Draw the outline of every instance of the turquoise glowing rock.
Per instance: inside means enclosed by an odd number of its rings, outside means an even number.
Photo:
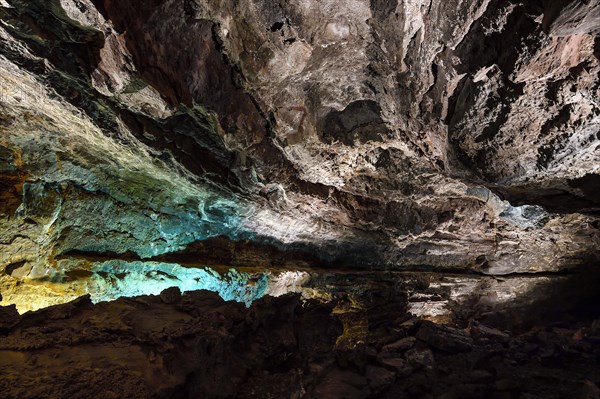
[[[170,287],[178,287],[181,291],[208,290],[216,292],[225,300],[232,300],[245,303],[248,307],[255,300],[265,295],[269,282],[267,274],[254,275],[238,272],[232,269],[223,275],[209,268],[188,268],[175,264],[152,262],[111,260],[95,264],[89,287],[89,293],[93,302],[109,301],[122,297],[130,297],[142,295],[158,295],[163,290]]]

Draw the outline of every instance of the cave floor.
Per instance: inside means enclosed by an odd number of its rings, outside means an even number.
[[[408,313],[411,301],[407,291],[428,285],[423,277],[400,284],[385,284],[370,277],[368,287],[354,277],[340,283],[328,301],[302,300],[298,294],[259,298],[248,308],[234,301],[226,301],[210,291],[193,291],[182,294],[175,288],[164,290],[159,296],[142,296],[92,304],[89,297],[18,316],[14,308],[0,308],[0,389],[5,399],[48,398],[385,398],[598,398],[600,377],[600,320],[582,316],[576,319],[530,317],[544,310],[539,303],[528,304],[500,317],[500,310],[475,303],[471,310],[464,305],[442,324]],[[352,295],[340,295],[343,285],[353,282]],[[518,325],[518,314],[532,324]],[[546,304],[546,309],[557,308],[557,304]],[[327,278],[323,277],[318,284],[327,285]]]
[[[0,308],[0,389],[4,398],[263,398],[598,398],[600,378],[600,314],[596,308],[598,276],[591,267],[577,273],[534,276],[489,276],[455,273],[362,271],[298,270],[278,281],[271,276],[271,293],[253,298],[252,303],[225,300],[216,293],[204,290],[181,293],[178,287],[165,288],[159,295],[145,295],[93,303],[89,294],[68,302],[19,315],[14,306]],[[242,280],[243,284],[256,286],[256,281]],[[280,277],[293,271],[280,271]]]

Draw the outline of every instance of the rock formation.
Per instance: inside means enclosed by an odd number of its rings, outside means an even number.
[[[50,382],[31,365],[61,369],[69,357],[87,359],[80,378],[92,378],[96,395],[136,397],[221,396],[239,397],[245,384],[248,397],[284,396],[353,397],[380,395],[441,396],[460,360],[437,360],[441,344],[474,349],[466,360],[477,384],[516,378],[516,374],[475,367],[488,344],[519,364],[534,367],[527,355],[525,329],[547,329],[552,337],[538,345],[541,351],[563,345],[556,356],[570,372],[569,384],[579,384],[576,395],[598,396],[598,375],[578,378],[597,364],[587,346],[597,342],[597,313],[585,307],[597,300],[593,287],[600,255],[600,1],[560,0],[399,1],[363,0],[243,1],[223,0],[0,0],[0,306],[0,332],[2,387],[14,397],[36,397]],[[399,288],[386,299],[385,333],[365,332],[361,351],[343,346],[348,326],[383,315],[353,310],[354,292],[381,280]],[[535,386],[520,382],[510,388],[488,391],[478,386],[449,392],[450,397],[570,396],[560,388],[534,393]],[[121,340],[140,351],[122,356],[132,362],[153,363],[152,346],[180,352],[148,369],[128,362],[103,363],[107,344]],[[125,296],[156,295],[169,286],[188,291],[207,289],[250,306],[223,303],[205,294],[179,294],[172,289],[159,296],[92,305],[85,300],[21,316],[16,313],[64,304],[88,294],[93,303]],[[62,347],[40,342],[41,353],[29,353],[41,340],[45,321],[57,319],[50,328],[73,353],[53,361]],[[331,363],[342,346],[360,360],[361,379],[347,373],[348,359],[334,373]],[[380,349],[390,337],[407,339],[407,353],[388,362]],[[318,348],[301,348],[299,335],[309,334],[314,313],[323,318],[324,339],[309,338]],[[124,371],[113,392],[106,386],[110,374],[92,377],[97,362]],[[533,317],[547,304],[552,314],[578,309],[558,333],[552,317]],[[415,363],[421,388],[439,376],[440,385],[424,390],[409,384],[402,363]],[[69,330],[95,316],[108,335],[92,340],[94,333]],[[220,353],[185,352],[187,336],[216,345]],[[393,334],[408,313],[422,318],[409,333]],[[489,342],[481,343],[477,323],[496,323]],[[260,335],[238,354],[241,337],[258,331]],[[200,301],[206,318],[179,304]],[[49,395],[66,395],[68,373]],[[29,371],[17,377],[6,371],[25,363]],[[282,330],[273,347],[260,338]],[[244,367],[225,379],[239,356]],[[279,322],[285,312],[295,314],[292,325]],[[335,396],[332,390],[343,380],[352,381]],[[228,364],[202,369],[205,359]],[[154,311],[164,316],[167,324],[150,320]],[[289,352],[295,360],[266,360]],[[152,332],[173,322],[177,331]],[[273,366],[286,377],[269,378]],[[317,353],[327,365],[310,363]],[[295,292],[281,299],[259,297]],[[296,301],[312,303],[306,312]],[[103,350],[89,352],[81,343]],[[71,392],[82,397],[83,386]]]
[[[416,288],[409,278],[401,288],[370,275],[368,282],[355,277],[351,296],[341,296],[325,305],[314,301],[301,302],[297,296],[258,299],[248,312],[242,304],[224,301],[215,294],[207,291],[164,293],[159,296],[125,298],[93,305],[86,296],[74,302],[19,316],[18,324],[0,337],[0,387],[5,398],[143,398],[348,398],[394,398],[403,397],[470,398],[491,397],[598,398],[600,320],[563,326],[540,326],[520,332],[495,328],[472,319],[466,326],[447,326],[412,317],[406,313],[406,289]]]

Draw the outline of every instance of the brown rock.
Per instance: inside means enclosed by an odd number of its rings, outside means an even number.
[[[20,320],[20,316],[17,311],[16,306],[12,305],[4,307],[0,306],[0,332],[6,332],[16,325]]]
[[[368,383],[372,390],[376,393],[380,392],[387,387],[393,383],[395,379],[395,373],[385,368],[372,366],[367,366],[365,375]]]
[[[166,304],[171,304],[176,303],[181,300],[181,292],[179,288],[177,287],[169,287],[171,288],[164,289],[160,294],[160,299]]]
[[[334,369],[325,376],[322,381],[315,389],[314,393],[315,397],[342,399],[352,399],[363,398],[362,388],[367,385],[367,379],[364,377],[349,371],[343,371],[338,369]]]

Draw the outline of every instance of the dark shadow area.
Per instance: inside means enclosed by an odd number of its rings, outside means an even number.
[[[351,146],[357,141],[360,143],[365,143],[369,141],[381,142],[390,136],[391,132],[384,122],[381,117],[381,108],[377,102],[370,100],[364,100],[351,103],[343,111],[332,111],[325,117],[319,130],[322,138],[326,143],[330,144],[336,141]]]
[[[548,277],[548,282],[536,285],[532,290],[521,295],[514,301],[502,304],[484,303],[477,294],[455,306],[454,310],[457,323],[466,326],[471,320],[476,320],[487,325],[520,333],[524,332],[536,326],[545,326],[564,327],[575,326],[579,323],[588,323],[600,317],[600,264],[596,262],[581,266],[569,272]],[[531,279],[537,278],[532,274]]]
[[[191,243],[185,249],[147,258],[143,258],[133,252],[119,253],[70,250],[55,256],[56,260],[73,258],[96,262],[112,260],[133,261],[149,261],[179,264],[190,267],[235,268],[239,269],[282,270],[375,270],[385,268],[381,257],[383,244],[367,239],[344,242],[334,241],[324,241],[318,244],[306,243],[285,244],[269,237],[256,237],[251,240],[236,241],[223,235]]]
[[[593,215],[600,215],[600,195],[598,192],[598,180],[600,176],[587,175],[581,178],[567,181],[570,187],[581,189],[581,194],[576,194],[560,188],[545,188],[529,186],[525,187],[494,187],[494,190],[499,193],[502,198],[510,202],[512,206],[531,205],[540,205],[548,212],[565,214],[575,212]]]

